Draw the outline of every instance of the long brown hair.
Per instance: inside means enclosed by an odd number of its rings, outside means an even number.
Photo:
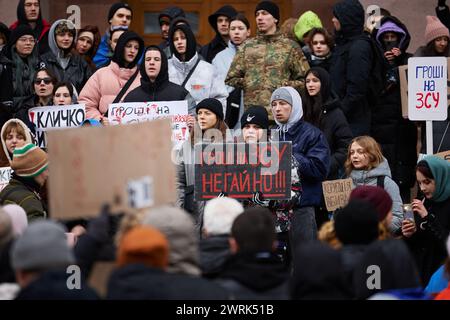
[[[361,136],[354,138],[351,142],[348,147],[347,158],[345,162],[345,170],[348,177],[353,169],[354,169],[351,160],[351,148],[353,143],[357,143],[364,149],[364,153],[366,153],[369,158],[369,162],[366,170],[370,170],[377,167],[381,163],[383,162],[383,156],[379,145],[372,137],[368,136]]]
[[[444,52],[442,53],[438,53],[435,48],[434,42],[437,38],[429,42],[425,47],[424,52],[424,56],[431,56],[429,57],[436,56],[441,56],[448,57],[450,53],[450,39],[446,38],[448,39],[448,43],[446,48]]]
[[[197,143],[202,142],[204,134],[203,130],[199,126],[197,121],[195,121],[194,129],[192,133],[190,139],[192,147],[193,146]],[[216,123],[212,129],[216,129],[220,131],[222,136],[222,141],[216,141],[219,142],[224,142],[226,138],[226,133],[229,128],[225,122],[221,119],[217,118],[217,119]]]

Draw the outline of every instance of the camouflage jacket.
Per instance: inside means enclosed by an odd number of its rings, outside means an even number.
[[[273,120],[272,114],[270,108],[270,98],[273,91],[282,86],[291,86],[300,91],[304,89],[305,80],[304,80],[306,73],[309,69],[309,65],[299,45],[295,42],[285,37],[278,31],[272,35],[267,35],[259,34],[254,38],[247,41],[240,47],[235,57],[228,72],[225,83],[230,86],[244,89],[244,103],[246,108],[251,105],[260,105],[266,107],[269,114],[269,118]]]

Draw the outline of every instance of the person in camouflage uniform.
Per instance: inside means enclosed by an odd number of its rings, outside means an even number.
[[[299,45],[295,42],[282,35],[277,25],[280,19],[278,6],[274,3],[269,1],[262,1],[257,6],[255,10],[256,21],[258,29],[257,36],[243,44],[236,55],[228,72],[225,83],[230,86],[243,89],[245,109],[252,105],[262,105],[267,109],[270,120],[273,120],[270,104],[270,98],[273,91],[282,86],[291,86],[298,90],[304,90],[304,80],[306,73],[309,69],[309,65]]]

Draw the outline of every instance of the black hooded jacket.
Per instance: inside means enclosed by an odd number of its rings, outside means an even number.
[[[385,50],[382,44],[382,36],[377,28],[374,30],[372,35],[374,39],[378,39],[377,43],[380,54],[374,57],[381,60],[380,63],[383,67],[383,91],[372,110],[371,136],[380,144],[383,154],[388,161],[391,171],[393,180],[398,184],[401,189],[410,189],[415,183],[415,166],[417,162],[416,150],[417,136],[417,130],[414,123],[402,117],[402,107],[400,91],[400,84],[398,72],[398,67],[402,65],[407,65],[408,59],[412,55],[407,52],[410,41],[410,35],[405,25],[396,18],[396,17],[383,17],[380,23],[380,27],[389,22],[393,23],[399,28],[403,30],[405,34],[397,33],[399,38],[399,48],[402,54],[396,58],[390,65],[384,57]],[[396,78],[396,82],[387,81],[389,74]]]
[[[291,281],[291,299],[302,300],[344,300],[351,298],[351,292],[349,285],[344,276],[344,269],[342,257],[340,251],[331,248],[319,242],[301,245],[294,256],[295,260],[294,264],[298,267],[294,269]]]
[[[189,26],[184,24],[179,24],[181,25],[175,25],[171,28],[170,29],[169,35],[169,39],[171,39],[170,43],[170,47],[172,54],[176,56],[180,61],[187,61],[191,60],[194,56],[196,52],[197,44],[194,33],[193,32]],[[174,44],[173,37],[175,33],[177,30],[181,30],[185,35],[187,41],[186,42],[186,48],[185,59],[182,59],[181,55],[178,53],[176,49]]]
[[[353,135],[369,134],[370,128],[370,111],[367,97],[369,90],[370,74],[372,67],[373,53],[370,37],[363,32],[365,17],[364,9],[358,0],[344,0],[334,5],[334,15],[339,21],[341,25],[341,30],[336,32],[336,47],[333,54],[330,70],[331,79],[333,88],[341,100],[342,108],[352,130]]]
[[[4,54],[0,52],[0,83],[2,84],[0,87],[0,124],[2,127],[4,123],[12,117],[13,111],[13,93],[14,91],[12,77],[13,68],[13,64]]]
[[[144,42],[142,38],[136,33],[132,31],[125,31],[119,38],[117,42],[116,48],[113,55],[112,60],[118,64],[120,68],[126,68],[131,69],[138,64],[140,58],[144,50]],[[125,65],[126,62],[124,58],[124,51],[127,43],[132,40],[136,40],[139,44],[139,49],[138,53],[133,61],[126,66]]]
[[[48,33],[50,26],[48,22],[42,18],[42,7],[39,0],[40,7],[39,14],[38,18],[36,22],[36,26],[33,30],[35,38],[38,40],[38,48],[39,54],[43,54],[49,51],[48,38]],[[17,16],[18,20],[10,27],[11,31],[20,25],[29,25],[29,22],[26,17],[25,10],[25,0],[20,0],[17,7]]]
[[[332,92],[331,87],[330,75],[328,73],[325,69],[318,67],[313,67],[308,71],[307,75],[312,72],[317,75],[321,83],[320,93],[323,103],[319,120],[319,127],[323,132],[327,140],[330,150],[331,158],[328,179],[339,179],[339,169],[343,169],[344,163],[347,157],[347,149],[353,137],[352,133],[345,116],[341,109],[340,99]],[[313,101],[310,97],[304,100],[304,120],[309,121],[306,116],[307,112],[306,109],[313,109]]]
[[[281,261],[274,253],[263,252],[261,253],[238,253],[230,257],[224,264],[223,271],[215,281],[232,293],[235,299],[241,299],[252,300],[256,299],[267,300],[285,300],[289,298],[288,277],[288,271],[285,266]]]
[[[146,48],[144,55],[144,62],[140,65],[141,85],[133,90],[125,97],[124,102],[137,102],[160,101],[172,101],[185,100],[189,92],[184,88],[176,84],[169,81],[168,68],[168,60],[164,52],[157,46],[153,45]],[[151,82],[145,70],[145,53],[150,50],[155,50],[160,52],[161,56],[161,68],[155,82]]]
[[[217,20],[219,16],[225,16],[230,19],[237,15],[237,11],[233,7],[229,5],[225,5],[217,10],[217,11],[208,17],[208,21],[216,33],[216,35],[211,42],[202,47],[200,53],[205,59],[208,63],[212,63],[212,61],[217,54],[221,51],[227,48],[227,43],[224,41],[217,28]]]
[[[170,22],[174,19],[178,17],[180,17],[185,18],[185,14],[184,10],[176,6],[173,6],[166,8],[159,14],[158,19],[159,24],[162,17],[168,17]],[[170,46],[170,38],[168,37],[168,38],[163,40],[158,46],[163,50],[164,50]]]

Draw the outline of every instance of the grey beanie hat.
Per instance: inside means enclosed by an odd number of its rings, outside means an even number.
[[[66,232],[62,225],[52,221],[43,220],[39,220],[30,224],[14,244],[11,251],[11,263],[14,270],[46,270],[56,268],[65,267],[75,262],[74,256],[67,243]]]
[[[273,92],[271,97],[270,102],[271,103],[275,100],[283,100],[287,102],[292,106],[293,104],[292,96],[290,92],[286,89],[284,87],[280,87]]]

